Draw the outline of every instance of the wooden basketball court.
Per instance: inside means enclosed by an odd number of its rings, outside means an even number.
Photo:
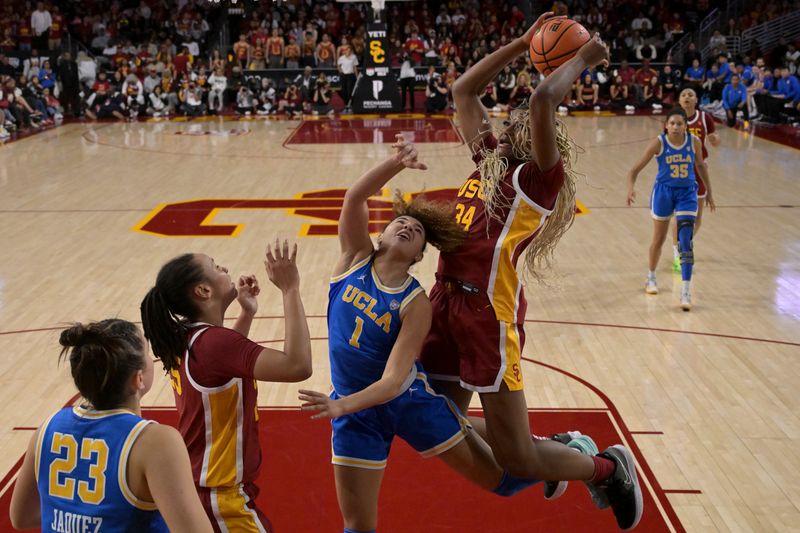
[[[710,150],[710,171],[718,209],[706,215],[695,245],[694,308],[688,314],[679,309],[680,276],[671,272],[671,251],[666,245],[658,273],[661,295],[648,297],[643,290],[652,225],[647,203],[655,169],[654,162],[639,177],[637,206],[625,207],[625,174],[661,127],[661,117],[593,116],[565,119],[573,138],[585,149],[578,166],[586,176],[577,189],[582,213],[558,248],[556,269],[546,285],[530,284],[524,375],[533,428],[541,433],[566,429],[597,430],[600,448],[620,440],[635,449],[652,525],[640,530],[737,531],[787,531],[800,525],[800,254],[798,150],[721,126],[722,148]],[[303,294],[314,344],[314,376],[302,385],[260,384],[259,403],[274,414],[262,423],[263,433],[278,432],[282,438],[263,450],[268,464],[282,462],[295,441],[308,453],[300,469],[320,481],[320,502],[333,494],[327,425],[295,412],[297,388],[329,389],[325,318],[329,269],[337,256],[336,224],[342,189],[388,152],[396,132],[413,133],[428,172],[406,171],[390,185],[409,192],[458,187],[472,169],[471,160],[449,117],[402,116],[303,121],[245,120],[168,121],[126,124],[69,124],[0,148],[0,460],[2,523],[7,524],[8,494],[31,431],[49,414],[75,398],[67,365],[57,366],[57,336],[64,323],[117,316],[138,322],[139,304],[163,262],[184,251],[205,251],[234,274],[256,272],[264,287],[251,339],[280,344],[283,335],[279,291],[269,286],[261,261],[266,241],[277,237],[298,240]],[[614,519],[593,510],[584,489],[575,484],[562,502],[543,503],[538,487],[495,509],[488,498],[471,503],[487,523],[457,527],[440,513],[441,523],[426,522],[431,531],[513,531],[490,518],[495,511],[535,505],[540,514],[530,526],[559,531],[571,513],[601,518],[596,529],[583,520],[584,530],[605,529]],[[387,531],[419,531],[407,508],[417,501],[386,496],[380,500]],[[167,422],[173,402],[169,381],[160,375],[143,404]],[[391,471],[397,483],[415,486],[429,464],[400,448],[398,461],[417,466]],[[261,486],[274,500],[267,512],[300,499],[271,476],[278,468],[263,473]],[[339,515],[329,504],[316,518],[317,531],[341,531]],[[432,249],[414,271],[424,286],[431,287],[437,256]],[[466,492],[437,493],[442,507]],[[377,201],[372,216],[378,228],[387,211]],[[461,483],[442,468],[434,483]],[[279,531],[309,531],[275,520]],[[309,434],[280,418],[287,411]]]

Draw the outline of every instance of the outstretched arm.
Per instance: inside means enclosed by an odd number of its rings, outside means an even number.
[[[312,373],[312,365],[309,330],[306,316],[299,289],[300,278],[296,263],[297,247],[295,243],[290,253],[288,241],[284,241],[283,245],[276,239],[274,247],[268,245],[264,264],[270,281],[282,292],[285,321],[285,338],[283,351],[265,347],[258,356],[253,369],[253,377],[260,381],[295,382],[306,380]]]
[[[480,149],[482,140],[489,132],[487,112],[480,102],[480,96],[487,85],[499,74],[501,70],[529,48],[531,39],[545,21],[553,16],[553,12],[546,12],[540,16],[534,24],[522,37],[518,38],[484,58],[466,71],[454,84],[452,90],[453,98],[458,117],[461,133],[473,153]]]
[[[397,141],[392,146],[396,149],[395,153],[363,174],[346,192],[339,221],[339,238],[341,255],[334,269],[334,276],[344,273],[354,264],[373,252],[373,246],[368,227],[368,199],[375,194],[392,178],[405,168],[425,170],[427,166],[417,160],[418,154],[415,146],[405,141],[402,135],[396,135]]]
[[[540,170],[546,172],[554,167],[560,158],[556,137],[556,127],[554,116],[557,107],[572,88],[574,82],[585,69],[596,65],[608,60],[609,51],[607,46],[596,33],[593,38],[582,47],[575,56],[560,66],[543,81],[531,96],[529,109],[532,137],[532,149],[535,160]]]
[[[404,310],[401,328],[389,357],[382,377],[378,380],[360,391],[337,400],[333,400],[325,394],[308,390],[300,390],[299,399],[304,402],[300,408],[305,411],[317,411],[311,418],[316,419],[328,417],[333,418],[359,411],[391,400],[403,392],[402,388],[426,337],[430,328],[432,313],[430,301],[424,294],[420,294],[411,301]]]
[[[633,204],[635,200],[636,194],[634,189],[635,183],[639,173],[643,170],[650,160],[660,152],[661,146],[661,142],[659,138],[655,138],[647,147],[644,153],[640,159],[628,173],[627,205],[629,206]]]

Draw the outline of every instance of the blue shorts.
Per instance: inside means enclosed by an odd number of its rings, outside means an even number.
[[[332,463],[336,465],[375,469],[385,469],[392,441],[396,434],[425,457],[431,457],[447,451],[462,441],[467,433],[470,424],[451,400],[432,391],[421,365],[416,363],[417,377],[407,390],[389,402],[347,415],[332,420]],[[330,397],[335,399],[339,397],[334,390]]]
[[[669,220],[673,214],[678,218],[696,217],[698,208],[698,204],[697,187],[696,183],[687,187],[674,187],[667,185],[655,183],[652,190],[650,204],[652,217],[657,220]]]

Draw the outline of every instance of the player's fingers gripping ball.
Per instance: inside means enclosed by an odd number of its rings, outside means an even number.
[[[532,38],[530,44],[530,54],[534,65],[538,71],[547,76],[562,64],[575,56],[578,50],[591,39],[591,35],[582,25],[575,21],[563,18],[556,18],[545,22],[537,33]]]

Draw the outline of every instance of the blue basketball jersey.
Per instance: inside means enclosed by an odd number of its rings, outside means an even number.
[[[424,292],[418,281],[410,275],[400,287],[387,287],[382,284],[373,268],[373,255],[355,265],[342,275],[332,278],[329,291],[328,318],[329,350],[332,382],[335,390],[339,395],[349,395],[365,388],[380,379],[401,326],[400,315],[407,304],[415,297]]]
[[[126,471],[129,453],[134,442],[146,425],[152,423],[124,409],[95,411],[79,407],[61,409],[50,417],[41,428],[36,447],[35,468],[41,505],[41,531],[58,533],[81,532],[169,532],[168,528],[153,503],[139,500],[127,486]]]
[[[656,157],[658,168],[656,183],[677,187],[688,187],[695,186],[695,154],[693,146],[693,136],[687,132],[683,145],[676,147],[669,142],[666,132],[659,135],[661,146],[661,151]]]

